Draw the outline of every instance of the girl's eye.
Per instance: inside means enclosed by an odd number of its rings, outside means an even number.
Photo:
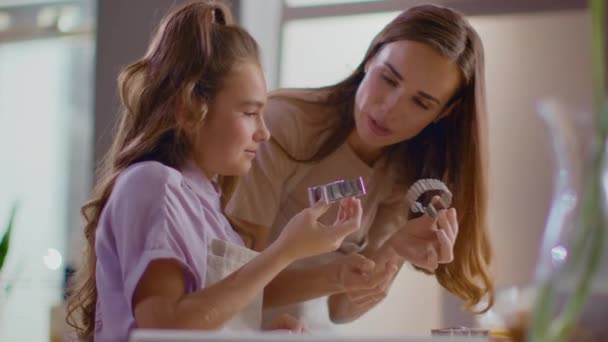
[[[255,116],[259,114],[256,112],[245,112],[243,113],[247,116]]]

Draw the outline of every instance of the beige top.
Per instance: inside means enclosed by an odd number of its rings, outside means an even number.
[[[343,179],[353,179],[362,175],[368,194],[361,198],[363,216],[361,229],[346,238],[340,252],[359,252],[368,242],[378,246],[406,219],[407,207],[403,188],[396,185],[395,175],[385,156],[370,167],[359,158],[346,142],[324,160],[317,163],[299,163],[290,159],[286,153],[299,158],[311,156],[319,147],[323,137],[322,128],[319,124],[326,116],[334,114],[329,109],[311,101],[323,95],[320,91],[294,90],[277,93],[270,96],[264,116],[272,137],[268,142],[261,145],[249,173],[241,179],[226,209],[227,214],[242,220],[270,228],[269,237],[271,242],[277,238],[283,228],[296,213],[309,206],[307,189],[312,186],[320,185]],[[308,304],[324,306],[307,316],[301,306],[296,310],[285,310],[305,321],[310,329],[322,329],[330,326],[327,310],[326,297]],[[302,260],[296,264],[325,263],[338,256],[340,251]],[[337,204],[321,217],[322,223],[331,224],[335,220],[338,208]]]

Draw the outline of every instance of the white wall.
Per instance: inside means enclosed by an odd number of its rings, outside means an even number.
[[[547,130],[537,113],[537,105],[542,99],[554,98],[573,111],[571,115],[584,115],[590,111],[592,103],[590,53],[590,19],[584,10],[551,13],[470,18],[472,25],[478,30],[485,46],[490,136],[490,189],[489,218],[491,237],[495,253],[493,268],[498,288],[527,285],[532,278],[552,193],[553,159]],[[443,323],[449,325],[470,322],[454,301],[445,298],[444,302]]]
[[[497,18],[473,18],[472,23],[479,31],[485,44],[487,59],[488,104],[490,111],[490,187],[490,223],[496,255],[495,268],[498,286],[523,285],[531,277],[551,194],[553,167],[548,133],[536,113],[536,106],[541,99],[551,97],[557,98],[574,111],[571,115],[582,115],[590,111],[592,103],[590,53],[590,19],[585,11],[571,11],[554,14],[506,16]]]
[[[77,209],[70,206],[81,201],[88,189],[91,139],[90,94],[93,47],[91,38],[87,36],[25,41],[0,44],[0,234],[4,233],[9,207],[17,199],[19,204],[8,256],[0,277],[0,341],[47,341],[51,306],[62,302],[64,270],[66,260],[68,231],[77,221]],[[4,290],[9,283],[13,288],[7,296]]]
[[[269,90],[276,88],[278,83],[279,47],[280,27],[282,12],[282,0],[270,0],[258,1],[244,0],[240,2],[240,24],[248,30],[251,35],[255,38],[260,46],[262,53],[262,63],[265,70],[267,85]]]

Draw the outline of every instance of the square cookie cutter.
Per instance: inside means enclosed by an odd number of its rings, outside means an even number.
[[[322,200],[328,203],[332,203],[348,197],[358,197],[366,194],[366,188],[362,177],[357,177],[356,179],[348,180],[340,180],[330,183],[322,185],[307,188],[310,207],[319,201]]]

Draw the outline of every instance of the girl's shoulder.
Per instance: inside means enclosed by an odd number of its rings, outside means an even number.
[[[180,171],[156,161],[142,161],[134,164],[128,167],[118,175],[114,188],[114,192],[129,192],[134,191],[143,192],[164,192],[167,186],[174,187],[179,187],[183,181],[183,177]]]
[[[112,231],[115,236],[128,236],[134,238],[148,234],[154,229],[162,229],[160,222],[166,222],[167,217],[166,210],[168,203],[186,203],[175,199],[187,199],[186,194],[182,185],[183,176],[179,171],[156,161],[145,161],[136,163],[128,167],[118,175],[107,202],[103,210],[100,226],[99,235],[106,231]],[[119,227],[129,226],[128,233]],[[173,215],[170,217],[177,217],[181,215]]]
[[[137,210],[148,211],[162,208],[169,199],[181,199],[180,202],[194,203],[195,196],[188,191],[184,181],[184,176],[180,171],[156,161],[146,161],[136,163],[128,167],[118,175],[107,204],[115,210],[122,211],[121,207],[139,208]]]

